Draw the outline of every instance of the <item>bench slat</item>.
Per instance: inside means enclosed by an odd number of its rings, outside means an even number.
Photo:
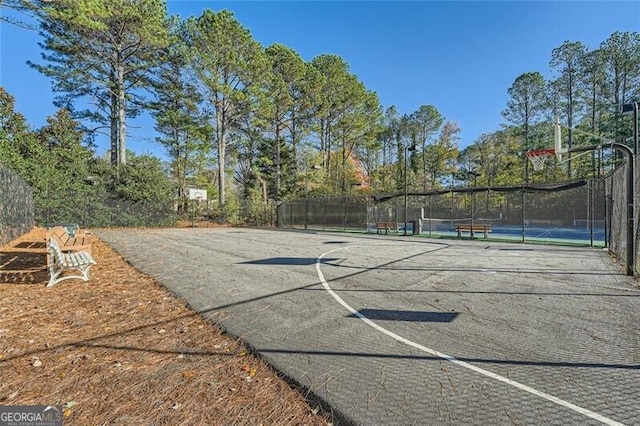
[[[61,226],[56,226],[49,230],[48,238],[56,238],[62,252],[79,251],[84,251],[91,252],[91,235],[78,230],[74,236],[70,236],[65,228]]]

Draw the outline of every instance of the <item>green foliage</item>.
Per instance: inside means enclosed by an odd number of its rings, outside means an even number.
[[[171,211],[174,198],[174,185],[165,174],[160,160],[150,155],[135,156],[130,152],[131,162],[119,169],[113,167],[103,160],[96,160],[91,150],[82,144],[83,133],[78,122],[74,121],[69,111],[60,109],[54,116],[47,119],[47,124],[36,132],[29,129],[21,115],[15,112],[13,98],[0,88],[0,161],[19,175],[32,187],[35,200],[36,221],[42,224],[53,222],[77,222],[84,226],[146,226],[172,223],[175,219]]]
[[[624,117],[621,113],[622,105],[633,100],[638,101],[640,94],[640,34],[636,32],[615,32],[600,45],[601,57],[601,65],[603,70],[602,93],[605,100],[606,115],[603,125],[610,138],[621,143],[625,143],[627,138],[631,135],[630,129],[632,129],[630,117]]]
[[[156,100],[150,103],[151,112],[156,121],[156,130],[162,135],[155,140],[165,149],[170,163],[171,176],[177,184],[178,196],[181,200],[177,210],[186,210],[188,187],[195,186],[194,176],[201,175],[207,166],[206,162],[211,150],[210,142],[213,132],[205,114],[201,112],[199,107],[203,99],[189,73],[186,52],[187,47],[182,38],[179,23],[174,19],[171,32],[172,42],[165,50],[165,62],[158,70],[154,84]]]
[[[190,18],[184,22],[184,34],[189,51],[188,55],[189,63],[197,78],[199,86],[205,93],[205,106],[214,111],[211,122],[215,132],[215,145],[218,164],[218,197],[220,206],[224,209],[226,201],[226,166],[228,137],[231,130],[238,127],[240,119],[254,110],[259,97],[260,82],[265,78],[267,67],[266,57],[260,45],[252,37],[249,31],[236,20],[231,12],[224,10],[218,13],[206,9],[199,18]]]
[[[163,166],[160,160],[154,156],[148,155],[135,156],[130,152],[130,161],[125,167],[120,169],[116,178],[114,188],[116,194],[121,198],[135,203],[144,202],[156,202],[165,203],[169,205],[173,202],[175,195],[175,188],[164,172]]]
[[[244,198],[239,200],[239,204],[238,219],[247,224],[257,226],[268,226],[272,225],[275,219],[275,205],[270,202],[265,202],[259,188],[251,188]]]
[[[333,180],[334,193],[347,192],[351,189],[345,169],[352,156],[368,146],[377,144],[378,140],[379,124],[382,117],[381,109],[377,95],[373,92],[367,90],[357,77],[349,72],[348,64],[341,58],[335,55],[320,55],[312,60],[312,64],[322,77],[322,84],[317,105],[317,111],[314,117],[314,121],[320,140],[320,150],[323,154],[323,165],[327,173]]]
[[[532,148],[530,130],[532,125],[539,121],[543,113],[548,106],[548,100],[545,89],[545,82],[543,76],[538,72],[529,72],[519,75],[508,90],[510,98],[507,104],[507,108],[503,111],[503,115],[508,122],[518,127],[521,130],[523,151],[526,152]]]
[[[292,179],[284,183],[282,178],[293,176],[293,166],[297,161],[297,146],[302,135],[308,133],[309,121],[313,112],[311,108],[319,90],[320,78],[319,74],[306,64],[298,54],[288,47],[278,44],[274,44],[265,50],[270,71],[264,85],[264,94],[259,115],[263,117],[266,124],[266,131],[273,136],[270,146],[262,145],[269,150],[258,155],[263,156],[273,156],[273,167],[270,171],[273,177],[267,178],[275,181],[273,192],[273,198],[286,197],[294,188]],[[291,153],[285,152],[283,157],[283,149]],[[282,193],[283,186],[287,189]]]
[[[24,155],[30,152],[35,144],[33,136],[24,117],[20,114],[14,111],[15,100],[11,95],[6,92],[4,88],[0,87],[0,162],[9,168],[24,176],[24,171],[29,167],[24,158]]]
[[[159,63],[161,50],[168,44],[165,4],[160,0],[58,0],[46,6],[41,25],[42,44],[44,64],[29,64],[52,80],[54,92],[58,93],[55,101],[56,105],[73,111],[74,118],[96,123],[109,129],[111,144],[111,157],[114,164],[126,164],[126,118],[138,115],[144,102],[140,90],[150,87],[150,71]],[[79,101],[91,106],[84,110],[73,109]]]
[[[427,146],[424,152],[424,163],[431,174],[431,187],[435,189],[439,188],[443,184],[442,180],[448,177],[451,173],[455,173],[457,168],[455,161],[458,155],[458,141],[460,129],[456,123],[452,122],[446,122],[442,128],[437,140],[434,144]]]
[[[476,184],[490,187],[512,185],[523,180],[524,174],[524,160],[518,156],[520,145],[519,137],[512,131],[506,130],[482,135],[471,145],[466,148],[460,153],[459,162],[463,172],[475,172],[477,176]],[[465,179],[469,179],[468,175]]]

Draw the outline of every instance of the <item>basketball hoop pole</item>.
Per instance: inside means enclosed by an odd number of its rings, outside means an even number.
[[[593,134],[576,129],[572,129],[573,131],[585,134],[605,141],[607,145],[595,145],[579,147],[573,147],[562,150],[566,153],[592,151],[599,150],[607,146],[624,154],[627,163],[626,178],[627,188],[626,192],[627,214],[627,245],[626,268],[626,273],[629,277],[634,275],[634,242],[634,167],[634,158],[633,151],[625,145],[609,140],[598,135]],[[554,140],[556,147],[560,146],[561,140],[561,125],[556,120],[554,135]]]

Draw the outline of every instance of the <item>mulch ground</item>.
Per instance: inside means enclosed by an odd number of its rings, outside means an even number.
[[[0,249],[0,405],[63,405],[65,425],[136,425],[140,424],[195,425],[243,424],[250,425],[328,425],[331,420],[329,416],[310,406],[302,395],[291,387],[265,364],[247,352],[241,343],[223,334],[219,329],[190,310],[182,300],[172,295],[151,278],[138,272],[106,244],[94,238],[92,252],[97,264],[91,268],[91,280],[87,282],[75,279],[64,281],[51,288],[45,288],[48,278],[43,229],[37,229]]]

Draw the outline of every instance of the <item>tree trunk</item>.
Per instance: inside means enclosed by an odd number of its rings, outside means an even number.
[[[119,152],[118,139],[118,122],[117,118],[118,104],[118,98],[114,89],[111,92],[110,123],[110,161],[113,166],[118,166],[118,156]]]
[[[122,165],[126,164],[126,107],[124,75],[124,68],[121,63],[118,68],[118,140],[118,165]]]
[[[276,150],[275,154],[276,158],[276,181],[275,196],[276,200],[280,200],[281,184],[281,147],[279,142],[280,134],[280,126],[278,121],[276,118],[275,129],[275,146]]]
[[[220,206],[223,212],[226,204],[225,183],[225,161],[226,147],[225,142],[226,134],[225,123],[224,121],[225,117],[224,110],[220,111],[220,104],[216,108],[216,113],[217,129],[216,134],[217,138],[218,158],[218,179],[219,201]]]
[[[295,111],[292,112],[290,131],[291,141],[292,147],[293,163],[298,165],[297,150],[297,118],[295,114]]]
[[[425,157],[426,145],[426,138],[422,143],[422,163],[423,185],[423,191],[427,192],[428,184],[427,170],[426,155]]]
[[[568,88],[569,92],[568,113],[568,149],[571,150],[573,143],[573,74],[571,68],[569,71],[569,77]],[[571,179],[572,173],[571,155],[572,154],[568,153],[568,162],[567,166],[568,178]]]

